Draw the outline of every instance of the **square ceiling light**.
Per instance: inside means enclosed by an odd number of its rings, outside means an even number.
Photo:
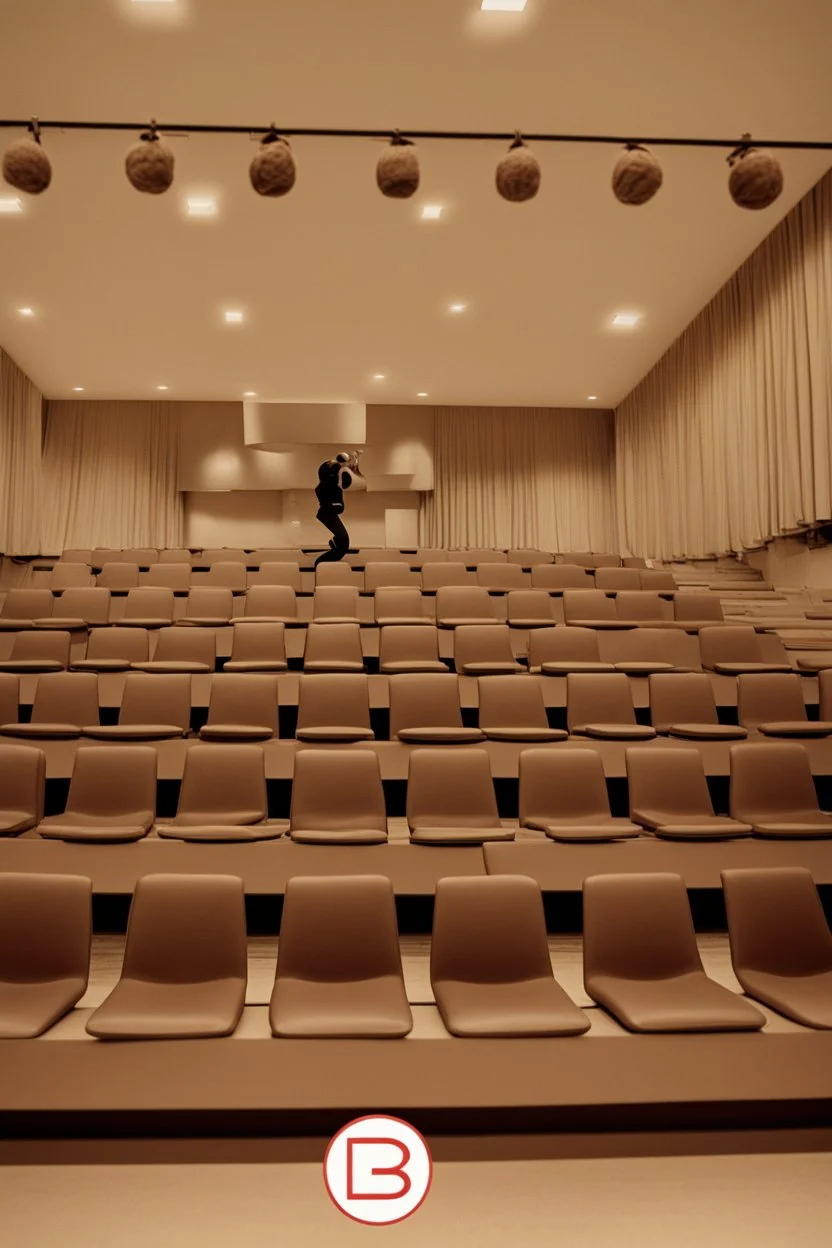
[[[218,212],[218,207],[216,198],[212,196],[189,196],[186,200],[186,211],[188,216],[201,218],[212,217],[216,216]]]
[[[486,11],[515,12],[520,12],[524,10],[526,6],[527,0],[481,0],[481,10]]]
[[[437,204],[427,204],[422,207],[421,216],[422,220],[440,220],[442,213],[442,206]]]
[[[14,196],[0,195],[0,214],[4,215],[19,214],[23,212],[23,204],[21,198]]]
[[[224,312],[224,319],[227,324],[241,324],[244,320],[244,314],[242,310],[238,309],[226,309]]]
[[[641,314],[636,312],[621,311],[614,314],[611,322],[613,326],[623,328],[631,328],[638,324],[641,319]]]

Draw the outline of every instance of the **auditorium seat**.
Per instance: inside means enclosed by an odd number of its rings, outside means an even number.
[[[490,563],[480,564],[477,569],[477,584],[482,587],[494,592],[505,592],[516,589],[525,589],[530,587],[530,576],[518,563]]]
[[[674,620],[689,631],[698,631],[700,627],[707,627],[716,624],[724,624],[724,616],[720,598],[714,593],[704,593],[684,591],[676,594],[673,600]]]
[[[248,573],[248,582],[249,588],[266,585],[271,586],[285,586],[296,592],[300,592],[302,588],[302,580],[299,565],[295,562],[278,562],[266,562],[261,564],[258,571]]]
[[[572,564],[559,563],[551,565],[535,565],[531,571],[531,588],[545,590],[548,594],[561,595],[566,589],[585,589],[594,587],[594,576],[585,569]]]
[[[288,666],[285,650],[284,623],[261,623],[247,622],[243,624],[234,621],[232,628],[232,646],[230,658],[225,662],[223,670],[227,672],[269,672],[273,673],[286,671]]]
[[[832,720],[832,668],[818,673],[819,707],[819,715],[821,720],[828,721]]]
[[[277,966],[269,1013],[272,1032],[275,1037],[321,1039],[396,1039],[406,1036],[414,1025],[404,984],[398,938],[395,902],[391,882],[384,876],[356,875],[347,877],[293,877],[287,882],[281,921]],[[321,1062],[326,1062],[326,1051],[320,1053]]]
[[[599,649],[605,661],[611,662],[615,670],[630,676],[647,676],[652,673],[671,672],[676,668],[669,656],[670,648],[667,644],[677,639],[664,630],[634,628],[634,629],[600,633]]]
[[[469,548],[465,549],[448,549],[448,561],[453,562],[459,562],[470,568],[477,568],[480,564],[493,563],[503,563],[507,562],[506,552],[490,548]]]
[[[641,825],[662,839],[675,840],[722,840],[751,835],[751,825],[729,817],[715,815],[700,751],[692,747],[675,749],[647,746],[625,751],[629,796],[629,812],[631,820]]]
[[[263,749],[261,745],[232,743],[202,744],[192,745],[186,753],[177,811],[173,821],[156,824],[159,837],[172,839],[215,840],[249,840],[253,830],[256,836],[261,830],[271,839],[281,834],[279,829],[267,824],[268,807]],[[259,830],[251,825],[265,825]]]
[[[701,628],[699,632],[700,651],[703,668],[725,675],[736,676],[746,672],[789,672],[793,670],[787,659],[785,650],[779,642],[784,661],[766,661],[761,650],[759,638],[752,625],[715,625]],[[768,643],[776,643],[779,639],[771,636]]]
[[[568,589],[563,592],[564,621],[567,625],[601,629],[634,627],[631,623],[621,620],[617,612],[615,600],[600,589],[586,589],[580,590]]]
[[[88,566],[79,562],[57,562],[51,569],[49,580],[49,588],[52,593],[71,588],[93,586],[94,579]]]
[[[614,672],[613,663],[601,661],[598,635],[594,629],[570,626],[557,626],[533,632],[529,639],[528,661],[530,673],[557,676],[563,676],[571,672]]]
[[[721,724],[719,720],[711,678],[705,673],[664,673],[649,676],[648,683],[652,725],[658,733],[691,740],[730,740],[745,739],[748,729],[734,724]]]
[[[740,744],[731,748],[730,807],[732,816],[751,825],[755,834],[759,836],[785,839],[832,838],[832,814],[820,810],[808,755],[804,746],[798,743],[780,743],[768,742]]]
[[[641,590],[663,593],[674,594],[678,587],[675,577],[669,570],[661,569],[645,569],[640,572],[640,586]]]
[[[109,622],[111,595],[109,589],[97,587],[67,589],[54,599],[53,610],[46,617],[32,620],[34,627],[61,629],[69,631],[79,631],[96,626],[106,626]]]
[[[487,750],[478,748],[456,751],[433,748],[413,750],[409,759],[406,811],[411,840],[414,844],[437,845],[481,844],[485,842],[514,840],[516,828],[503,826],[500,821]]]
[[[133,562],[142,567],[147,567],[159,561],[159,551],[155,548],[124,548],[121,552],[122,559],[127,562]]]
[[[448,563],[448,554],[445,549],[435,548],[416,548],[416,550],[406,556],[409,564],[412,568],[423,569],[425,564],[438,563]]]
[[[421,592],[417,588],[383,586],[376,589],[374,596],[374,611],[376,624],[383,627],[389,625],[403,626],[429,624],[434,627],[434,618],[425,614]]]
[[[241,548],[204,548],[198,561],[202,565],[210,568],[214,564],[220,562],[236,562],[246,565],[248,561],[248,553]]]
[[[592,564],[596,569],[601,568],[620,568],[622,565],[622,561],[619,555],[609,553],[593,552],[589,553]]]
[[[248,554],[246,562],[249,566],[259,566],[272,563],[299,563],[300,553],[299,548],[257,548]]]
[[[204,586],[192,587],[187,594],[184,614],[176,621],[177,625],[194,627],[213,628],[227,626],[230,622],[234,611],[232,590],[226,586]]]
[[[644,557],[628,556],[622,557],[622,566],[628,568],[647,569],[647,565]]]
[[[545,916],[539,887],[534,880],[522,875],[444,878],[436,886],[429,972],[437,1007],[447,1030],[460,1037],[514,1037],[580,1035],[589,1030],[589,1020],[554,979],[549,952]]]
[[[633,569],[629,569],[618,566],[614,567],[597,566],[595,574],[595,585],[598,590],[614,594],[622,590],[631,591],[639,591],[641,587],[640,571]]]
[[[822,1029],[832,1029],[832,936],[811,873],[802,867],[723,870],[722,878],[732,962],[735,975],[748,995],[802,1025]]]
[[[278,736],[277,706],[278,702],[277,678],[272,675],[255,675],[221,674],[213,676],[206,724],[200,729],[199,738],[204,741],[258,741]]]
[[[382,844],[387,841],[387,818],[378,758],[374,751],[341,751],[302,749],[295,755],[290,814],[290,834],[293,841],[304,843],[353,845]]]
[[[426,619],[424,624],[410,625],[385,625],[380,629],[379,652],[379,672],[389,674],[404,672],[448,672],[448,667],[439,657],[437,628]]]
[[[595,555],[590,552],[582,551],[567,551],[555,553],[556,563],[571,566],[577,566],[586,569],[594,570],[596,566]]]
[[[616,609],[620,619],[637,622],[642,627],[672,628],[674,624],[671,605],[657,593],[638,589],[633,590],[619,590],[616,596]]]
[[[374,735],[370,725],[369,691],[366,674],[304,674],[299,679],[298,707],[296,737],[302,741],[354,742],[373,739]]]
[[[656,731],[653,727],[637,723],[634,710],[629,680],[623,673],[601,674],[568,673],[567,678],[567,723],[570,733],[603,739],[645,740],[655,737]]]
[[[521,674],[527,670],[515,659],[510,631],[507,624],[493,623],[487,624],[465,624],[455,627],[453,646],[454,662],[457,673],[474,676]]]
[[[250,587],[246,592],[243,615],[234,617],[234,626],[243,623],[247,625],[253,623],[278,623],[291,627],[298,626],[300,622],[297,615],[297,599],[295,590],[287,586],[257,584]]]
[[[72,660],[70,666],[72,671],[87,671],[102,672],[125,671],[134,663],[146,662],[149,657],[149,637],[147,629],[136,627],[117,628],[93,628],[88,635],[85,658]]]
[[[737,682],[737,704],[739,722],[749,730],[775,737],[823,737],[832,734],[832,721],[809,721],[800,676],[795,673],[748,673],[739,675]]]
[[[152,660],[131,663],[131,668],[140,671],[157,673],[210,673],[214,671],[216,660],[216,637],[213,630],[172,626],[158,630],[158,639]]]
[[[457,677],[450,674],[404,674],[389,676],[390,739],[416,744],[465,744],[484,740],[484,733],[478,728],[463,726]]]
[[[110,564],[119,564],[130,561],[124,561],[123,552],[121,548],[97,548],[90,551],[90,564],[94,567],[102,568]]]
[[[602,761],[595,749],[584,747],[553,750],[531,749],[522,751],[519,757],[519,818],[521,826],[545,832],[548,837],[556,841],[601,842],[632,838],[640,834],[641,828],[624,817],[612,817]]]
[[[168,548],[159,550],[159,563],[180,563],[189,565],[193,563],[193,558],[192,553],[189,549],[181,548]]]
[[[29,722],[9,722],[0,726],[0,734],[17,738],[64,739],[76,738],[82,735],[82,726],[97,724],[99,719],[98,678],[94,673],[55,672],[38,676]]]
[[[71,633],[64,630],[49,630],[41,628],[19,632],[15,635],[10,658],[0,661],[0,671],[14,672],[25,674],[58,671],[68,669],[70,657]]]
[[[128,591],[122,616],[113,622],[120,627],[138,627],[148,629],[156,629],[172,625],[174,621],[174,594],[172,589],[164,587],[141,586]]]
[[[317,625],[329,624],[336,625],[360,623],[358,589],[353,586],[341,585],[315,587],[313,602],[313,620]]]
[[[106,1040],[195,1039],[230,1035],[238,1024],[244,1008],[247,974],[247,945],[243,882],[235,876],[158,874],[141,876],[137,881],[130,910],[122,971],[116,987],[93,1013],[85,1028],[90,1035]]]
[[[64,563],[73,563],[90,564],[91,553],[90,549],[76,549],[66,549],[60,554],[59,562]]]
[[[117,724],[84,725],[84,735],[98,739],[135,741],[158,740],[186,736],[190,727],[191,699],[191,677],[186,674],[153,675],[137,671],[126,674]]]
[[[20,680],[18,675],[13,673],[0,673],[0,723],[17,723],[19,719],[20,691]]]
[[[247,578],[246,565],[242,561],[215,561],[204,575],[203,583],[207,585],[218,586],[230,589],[234,593],[244,593],[247,587]]]
[[[681,875],[661,872],[589,876],[583,883],[583,925],[584,984],[588,995],[628,1029],[637,1032],[706,1032],[760,1030],[766,1018],[749,1002],[706,976],[699,954],[685,885]]]
[[[363,572],[356,570],[345,560],[338,562],[329,562],[318,565],[314,571],[314,579],[315,589],[321,588],[330,589],[348,588],[358,592],[363,589],[365,584]]]
[[[483,625],[495,624],[497,620],[494,603],[486,589],[474,586],[448,586],[438,589],[436,596],[436,621],[440,628],[455,628],[460,625],[484,624]]]
[[[555,620],[551,597],[545,590],[539,589],[510,590],[507,596],[507,622],[510,628],[534,629],[555,626]]]
[[[554,555],[549,552],[533,548],[516,548],[507,550],[507,561],[518,565],[524,568],[532,569],[536,566],[553,565]]]
[[[0,612],[0,631],[18,631],[32,628],[34,619],[43,619],[53,614],[55,599],[50,589],[9,589],[6,593]]]
[[[549,727],[542,689],[537,681],[518,680],[511,676],[491,675],[478,679],[479,726],[488,739],[519,742],[545,742],[565,739],[568,734],[563,730]]]
[[[28,745],[0,743],[0,837],[14,837],[34,827],[44,815],[45,755],[42,750]],[[4,877],[0,873],[0,882]]]
[[[66,841],[123,843],[143,839],[152,828],[156,808],[157,752],[149,745],[79,746],[74,756],[72,775],[64,813],[42,819],[37,830],[41,837]]]
[[[421,590],[421,577],[419,573],[410,569],[406,562],[371,562],[366,566],[364,574],[364,587],[366,591],[374,593],[380,587],[398,586],[411,587]]]
[[[384,547],[382,548],[362,547],[356,555],[350,554],[348,558],[351,564],[357,563],[366,567],[372,564],[379,564],[402,563],[407,566],[408,556],[397,548]]]
[[[137,564],[131,562],[115,561],[102,563],[101,568],[96,577],[96,584],[100,587],[107,588],[114,592],[124,592],[139,585],[139,569]],[[93,564],[97,566],[95,557],[96,551],[92,555]],[[148,577],[151,573],[144,573],[144,578]]]
[[[446,563],[425,563],[422,568],[422,590],[427,593],[436,593],[444,587],[476,586],[476,578],[474,573],[468,571],[463,563],[450,561]]]
[[[92,920],[91,880],[72,874],[21,873],[0,874],[0,1039],[27,1039],[39,1036],[75,1006],[88,989]]]
[[[359,625],[355,623],[344,624],[311,622],[306,629],[303,662],[304,672],[364,672],[364,664]]]
[[[162,562],[151,565],[149,569],[141,576],[141,585],[145,587],[166,588],[172,592],[181,594],[187,593],[190,588],[192,579],[192,568],[191,561],[178,563],[170,562]]]

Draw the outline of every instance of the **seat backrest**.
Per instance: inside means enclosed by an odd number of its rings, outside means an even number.
[[[313,620],[325,618],[351,617],[358,618],[359,608],[358,590],[353,586],[340,585],[334,586],[316,587],[314,592],[313,607]]]
[[[0,619],[27,620],[45,618],[53,615],[54,599],[50,589],[9,589],[6,594],[0,613]]]
[[[411,660],[439,661],[438,634],[436,627],[426,620],[425,625],[389,625],[381,628],[379,646],[379,664],[382,669],[389,663]]]
[[[610,807],[602,761],[598,752],[589,747],[552,750],[537,748],[521,750],[519,757],[519,814],[521,825],[529,820],[540,822],[557,818],[594,817],[604,820],[610,818]]]
[[[532,568],[531,575],[531,587],[547,590],[562,591],[566,589],[585,589],[594,587],[594,576],[585,569],[576,565],[564,563],[546,565],[537,565]]]
[[[129,915],[122,978],[173,984],[247,978],[247,946],[243,881],[236,876],[222,875],[166,873],[142,876],[137,880]],[[202,747],[216,751],[222,747]]]
[[[596,569],[603,568],[617,568],[621,567],[621,556],[607,553],[591,552],[591,559]]]
[[[522,567],[529,568],[546,565],[552,565],[554,557],[552,553],[534,548],[516,548],[507,550],[507,562],[518,564]]]
[[[32,707],[31,719],[33,723],[63,723],[81,726],[97,724],[99,720],[98,677],[94,672],[61,672],[44,674],[38,677]]]
[[[238,673],[214,674],[212,679],[207,720],[207,725],[246,725],[269,728],[276,734],[278,730],[277,708],[278,704],[278,688],[276,676],[270,674]],[[247,631],[259,626],[251,625],[240,631]]]
[[[588,990],[595,976],[622,978],[632,980],[669,978],[703,970],[684,882],[680,875],[661,872],[596,875],[586,878],[583,887],[583,927],[584,979]]]
[[[315,587],[335,588],[348,587],[358,590],[364,587],[364,577],[363,573],[352,568],[350,564],[345,561],[323,562],[315,568]]]
[[[385,800],[377,754],[371,751],[302,749],[296,754],[291,799],[290,824],[292,831],[369,830],[387,831]]]
[[[619,590],[616,599],[616,608],[619,618],[623,620],[672,620],[672,604],[654,592],[638,590]]]
[[[646,560],[642,557],[636,556],[624,556],[622,559],[622,566],[626,568],[636,568],[642,570],[647,570]]]
[[[495,605],[487,590],[476,586],[448,586],[438,589],[436,595],[436,613],[437,619],[469,618],[474,619],[494,618],[496,623]]]
[[[612,567],[596,566],[595,583],[597,589],[607,591],[619,591],[623,590],[636,591],[641,590],[640,572],[635,569],[628,569],[618,566]]]
[[[482,563],[503,563],[507,561],[506,552],[490,548],[467,548],[467,549],[448,550],[448,559],[452,562],[460,562],[469,567],[475,567]]]
[[[52,568],[50,575],[50,590],[55,591],[75,587],[86,587],[94,584],[93,577],[89,567],[82,563],[67,563],[57,562]]]
[[[556,563],[594,569],[596,565],[595,562],[595,557],[591,552],[577,551],[556,552]]]
[[[818,810],[818,802],[808,754],[803,744],[766,742],[762,743],[744,743],[732,747],[730,751],[730,811],[734,818],[748,822],[762,818],[771,818]]]
[[[278,948],[277,978],[344,983],[390,977],[402,979],[401,957],[392,884],[386,876],[351,875],[347,876],[294,876],[288,880],[285,891]]]
[[[214,630],[207,628],[172,626],[158,629],[157,644],[153,657],[154,661],[179,661],[205,663],[213,670],[216,659],[216,638]]]
[[[406,565],[409,557],[397,548],[361,548],[359,552],[359,561],[366,566],[372,563],[380,563],[385,564],[393,562],[401,562]]]
[[[614,599],[608,597],[601,589],[579,590],[566,589],[563,594],[564,619],[567,624],[577,620],[618,620],[618,616]]]
[[[689,723],[716,725],[719,721],[711,678],[706,673],[668,673],[650,674],[648,682],[652,726],[659,731],[666,731],[672,724]]]
[[[163,563],[181,563],[190,564],[194,561],[190,550],[183,548],[168,548],[159,550],[159,557],[158,562]]]
[[[643,569],[640,573],[640,586],[643,590],[669,592],[677,589],[677,582],[672,572],[664,569]]]
[[[427,563],[448,562],[448,554],[447,550],[439,548],[417,548],[412,554],[408,555],[408,561],[412,567],[422,566]]]
[[[758,638],[752,625],[713,625],[700,629],[699,634],[700,651],[703,667],[711,669],[719,662],[761,662],[762,658]]]
[[[552,977],[544,910],[540,888],[534,880],[521,874],[477,877],[447,877],[438,881],[436,887],[431,945],[430,975],[433,983],[447,980],[486,984],[515,983]]]
[[[138,618],[151,619],[174,619],[174,596],[172,588],[162,587],[141,586],[128,591],[122,619]]]
[[[392,741],[401,729],[420,727],[462,727],[462,717],[460,708],[458,679],[450,674],[399,674],[389,676],[390,715],[390,734]]]
[[[151,565],[141,579],[142,586],[166,588],[172,591],[185,592],[190,588],[192,577],[192,566],[190,562],[159,562]]]
[[[567,722],[570,730],[591,723],[622,724],[634,724],[636,720],[628,677],[622,673],[568,673],[567,678]]]
[[[46,760],[43,750],[22,744],[0,744],[0,803],[9,813],[18,811],[31,815],[33,823],[43,819],[44,803],[45,770]],[[3,953],[2,942],[0,942],[0,959]],[[6,877],[0,872],[0,883]],[[0,907],[0,923],[2,923],[2,907]]]
[[[152,724],[168,724],[187,730],[190,726],[191,702],[191,676],[183,673],[159,674],[130,672],[126,675],[119,714],[119,725]]]
[[[121,744],[79,746],[74,756],[72,776],[66,806],[67,811],[98,817],[114,817],[136,814],[153,817],[156,810],[157,752],[151,745]]]
[[[246,593],[244,614],[248,616],[279,616],[297,618],[297,598],[295,589],[285,585],[275,585],[257,584],[251,586]]]
[[[18,632],[15,636],[10,659],[29,661],[33,660],[58,662],[65,668],[69,667],[71,636],[68,631],[52,629],[37,629]]]
[[[96,548],[91,550],[90,555],[90,562],[92,566],[103,567],[109,563],[120,563],[127,562],[124,560],[122,548]]]
[[[510,590],[507,597],[507,617],[509,621],[526,619],[533,620],[538,619],[547,620],[554,624],[554,617],[551,597],[545,590],[539,589]]]
[[[367,565],[364,572],[365,588],[367,592],[375,592],[379,587],[390,586],[401,586],[421,588],[421,577],[419,573],[410,569],[406,562],[374,562]]]
[[[695,748],[670,749],[645,745],[625,750],[631,818],[636,811],[656,811],[670,815],[666,822],[672,822],[674,817],[697,816],[712,816],[714,812],[706,777],[701,753]]]
[[[600,661],[599,645],[597,632],[593,629],[573,626],[560,626],[536,630],[530,634],[528,655],[530,667],[538,667],[545,662],[567,662],[571,661],[596,662]]]
[[[92,886],[89,878],[76,875],[37,873],[0,873],[0,980],[20,984],[77,979],[86,984],[88,980],[92,929]]]
[[[125,591],[139,584],[139,570],[137,564],[130,562],[113,561],[104,563],[96,578],[96,585],[116,591]],[[149,577],[150,573],[145,573],[144,577]]]
[[[412,750],[409,761],[407,796],[407,819],[410,827],[501,827],[487,750],[476,747],[459,751],[439,748],[423,748]]]
[[[811,872],[803,867],[789,867],[734,869],[722,870],[722,879],[732,959],[735,971],[760,971],[772,974],[801,976],[832,973],[832,936]]]
[[[667,630],[659,628],[633,628],[617,630],[603,630],[599,639],[599,651],[602,661],[611,663],[640,662],[673,662],[668,656],[666,643],[672,634],[675,641],[675,630]]]
[[[322,673],[301,675],[299,681],[297,728],[301,729],[315,726],[324,727],[340,726],[370,728],[369,689],[367,676],[360,674]]]
[[[66,589],[55,601],[52,616],[84,620],[89,625],[107,625],[109,620],[111,597],[110,591],[105,588],[86,587]]]
[[[535,680],[518,679],[515,675],[504,676],[494,675],[478,679],[479,726],[484,729],[501,727],[536,728],[548,728],[548,721],[541,685]]]
[[[489,589],[504,591],[517,588],[521,589],[530,586],[530,578],[529,573],[525,572],[518,563],[490,563],[480,564],[477,569],[477,581],[479,586]]]
[[[464,563],[453,561],[447,562],[429,562],[424,564],[422,568],[422,587],[425,592],[438,592],[441,588],[459,586],[476,585],[475,573],[467,571]]]
[[[821,671],[818,675],[819,701],[819,718],[824,721],[832,721],[832,668]]]
[[[92,628],[88,635],[86,653],[87,659],[109,659],[116,658],[132,662],[147,661],[149,654],[149,634],[146,628],[127,627],[117,628]]]
[[[752,730],[757,729],[761,723],[776,721],[803,721],[808,719],[800,676],[796,673],[751,673],[739,675],[737,681],[737,697],[738,717],[740,724]]]
[[[674,618],[679,622],[707,620],[712,620],[716,623],[724,623],[724,616],[721,601],[715,594],[686,591],[675,594],[673,602]]]
[[[232,623],[232,641],[231,660],[248,662],[265,661],[286,662],[285,645],[285,625],[279,622],[250,622],[242,624]]]
[[[509,625],[496,623],[486,625],[464,625],[454,629],[454,660],[457,671],[461,672],[466,663],[485,662],[515,662]]]
[[[412,618],[424,616],[426,623],[432,623],[433,619],[425,614],[422,596],[417,588],[383,586],[376,589],[374,597],[375,619]]]
[[[20,702],[19,675],[12,673],[0,673],[0,725],[19,722],[19,708]]]
[[[261,563],[258,571],[248,574],[249,585],[287,586],[296,592],[300,591],[302,587],[301,575],[299,566],[296,562],[270,561]]]
[[[123,561],[128,562],[133,562],[142,567],[147,567],[159,561],[159,551],[155,548],[124,548],[121,553]]]
[[[247,553],[241,548],[205,548],[197,562],[202,565],[210,567],[217,562],[238,562],[244,565],[248,563]]]
[[[63,563],[76,563],[89,564],[91,553],[90,549],[67,549],[62,552],[59,561]]]
[[[237,592],[244,592],[247,585],[247,576],[245,564],[239,561],[217,561],[212,564],[205,576],[205,583],[213,585],[225,587]]]
[[[233,613],[233,594],[231,589],[225,586],[203,586],[189,588],[186,603],[185,618],[219,618],[230,620]]]
[[[186,754],[176,818],[205,814],[205,822],[224,822],[223,815],[239,811],[247,812],[246,822],[256,822],[255,813],[262,819],[266,817],[268,810],[265,774],[265,755],[261,745],[247,744],[210,743],[190,746]]]
[[[321,624],[313,622],[307,626],[304,653],[304,662],[319,661],[359,662],[363,664],[363,654],[361,646],[360,627],[358,623],[332,624]]]
[[[301,554],[299,548],[257,548],[248,555],[246,561],[249,566],[260,565],[274,562],[299,563]]]

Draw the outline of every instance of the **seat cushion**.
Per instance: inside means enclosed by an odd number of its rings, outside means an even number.
[[[358,616],[348,615],[342,616],[315,616],[313,622],[317,624],[361,624],[362,622]]]
[[[32,1038],[41,1034],[71,1009],[82,998],[87,986],[83,977],[75,977],[45,982],[28,982],[0,981],[0,1039],[17,1039]]]
[[[465,618],[449,617],[437,618],[437,624],[439,628],[453,628],[470,625],[486,626],[484,625],[492,626],[497,622],[494,616],[489,617],[469,617]]]
[[[186,736],[186,731],[177,725],[155,724],[116,724],[114,725],[101,725],[85,726],[82,731],[83,736],[104,740],[126,740],[130,741],[157,740]]]
[[[510,841],[515,839],[516,830],[513,826],[509,827],[494,826],[488,827],[462,827],[418,826],[411,829],[410,838],[414,844],[451,845],[471,844],[476,845],[494,841]]]
[[[87,1033],[100,1038],[113,1040],[198,1038],[228,1035],[234,1030],[242,1013],[245,996],[245,980],[236,978],[213,981],[163,984],[123,978],[102,1005],[93,1013],[86,1027]]]
[[[281,673],[288,670],[288,663],[283,660],[234,660],[225,662],[223,668],[224,672]]]
[[[435,1000],[447,1030],[456,1036],[483,1037],[578,1035],[589,1031],[589,1019],[571,1000],[552,977],[512,982],[488,982],[476,983],[447,979],[433,982]]]
[[[759,1030],[765,1023],[765,1017],[744,998],[708,978],[703,972],[695,971],[671,978],[655,979],[627,979],[605,975],[586,976],[585,985],[590,996],[619,1020],[628,1029],[638,1032],[695,1032],[749,1030]]]
[[[570,673],[580,674],[587,673],[606,673],[615,671],[613,664],[604,662],[574,660],[576,661],[547,661],[541,664],[540,668],[530,668],[532,672],[539,671],[546,675],[566,675]]]
[[[832,722],[801,720],[799,721],[787,721],[771,722],[758,725],[758,732],[768,736],[797,737],[823,737],[832,734]]]
[[[825,670],[832,667],[832,653],[826,658],[809,659],[803,658],[797,658],[797,664],[799,670],[810,672],[817,672]]]
[[[234,825],[207,824],[192,825],[170,824],[156,824],[156,833],[160,838],[191,842],[236,843],[255,842],[279,839],[284,834],[285,826],[276,824]]]
[[[176,626],[195,627],[211,627],[215,628],[228,626],[231,621],[231,617],[221,616],[207,617],[181,617],[175,621]]]
[[[485,738],[484,732],[478,728],[469,727],[445,726],[436,727],[414,727],[400,729],[397,735],[400,741],[416,744],[445,744],[482,742]]]
[[[395,626],[419,626],[433,623],[432,618],[426,615],[421,616],[403,617],[378,617],[375,621],[378,627]]]
[[[283,976],[276,979],[270,1006],[270,1023],[274,1036],[290,1038],[316,1038],[395,1039],[405,1037],[412,1028],[412,1017],[401,977],[390,975],[357,981],[349,979],[325,982]]]
[[[334,660],[304,660],[303,668],[304,672],[355,672],[364,673],[364,661],[342,660],[332,659]]]
[[[161,827],[177,827],[181,828],[205,826],[220,826],[232,828],[236,825],[253,825],[262,824],[264,817],[264,811],[257,809],[246,810],[240,809],[235,811],[192,811],[177,813],[175,819],[169,824],[159,824],[156,831],[161,834]]]
[[[750,836],[752,830],[751,825],[726,817],[718,816],[711,818],[703,816],[698,818],[681,819],[655,825],[654,834],[661,839],[676,840],[722,840]]]
[[[4,836],[8,837],[17,835],[35,826],[37,819],[32,812],[0,809],[0,837]]]
[[[562,729],[546,727],[510,727],[489,727],[484,730],[487,738],[493,740],[525,742],[543,742],[563,740],[568,738],[568,733]]]
[[[171,626],[174,622],[173,617],[124,617],[115,621],[114,624],[121,627],[136,627],[150,629],[157,629]]]
[[[597,630],[624,629],[630,629],[638,626],[638,622],[634,621],[625,621],[617,619],[570,619],[568,622],[570,626],[577,627],[592,628]]]
[[[109,658],[91,659],[73,660],[70,664],[70,671],[115,672],[128,671],[131,665],[129,659]]]
[[[79,825],[61,822],[61,816],[43,821],[38,827],[38,834],[45,839],[53,839],[71,842],[92,842],[115,843],[135,842],[147,836],[148,828],[140,824],[127,825],[117,824],[110,825],[102,824]]]
[[[54,629],[68,631],[74,631],[85,630],[88,626],[88,622],[80,617],[61,617],[53,616],[51,617],[36,618],[32,622],[34,627],[40,629]]]
[[[749,995],[802,1025],[822,1029],[832,1029],[832,970],[813,974],[789,976],[773,974],[765,971],[742,969],[741,981],[744,988]]]
[[[296,729],[296,739],[303,741],[326,741],[349,742],[374,740],[374,734],[372,729],[359,726],[351,726],[339,725],[329,726],[315,725]]]
[[[415,659],[390,662],[380,665],[380,672],[384,674],[411,673],[430,673],[439,672],[444,673],[449,670],[447,665],[440,660],[423,660]]]
[[[275,736],[275,730],[268,727],[243,724],[206,724],[200,729],[199,734],[201,740],[232,741],[258,741],[270,739]]]
[[[744,727],[730,724],[711,724],[681,723],[670,725],[665,731],[671,736],[685,739],[698,740],[740,740],[747,738],[748,732]]]
[[[614,663],[615,671],[634,676],[642,676],[667,672],[671,672],[679,670],[672,663],[656,661],[623,661]]]
[[[542,828],[549,838],[557,841],[578,842],[600,842],[635,838],[642,834],[642,828],[625,818],[610,818],[584,822],[566,819],[553,819],[532,823],[528,818],[525,822],[527,826]]]
[[[790,673],[793,669],[790,664],[742,662],[719,662],[714,664],[714,670],[720,674],[732,676],[748,673]]]
[[[206,663],[181,660],[151,661],[133,662],[130,666],[131,670],[144,672],[197,674],[210,673],[214,669]]]
[[[497,661],[491,662],[477,661],[462,664],[463,674],[475,676],[496,675],[517,674],[524,673],[526,669],[518,662],[508,661]]]
[[[832,838],[832,816],[820,813],[816,816],[797,814],[792,819],[772,820],[763,814],[759,819],[755,816],[750,816],[755,836],[780,839],[803,839]]]
[[[307,621],[300,621],[297,616],[264,615],[260,616],[246,615],[247,616],[233,617],[233,623],[235,626],[243,624],[280,623],[287,627],[297,627],[301,625],[305,626]]]
[[[11,723],[0,726],[0,735],[31,739],[69,739],[76,738],[82,735],[82,730],[80,726],[71,724],[38,722],[27,722],[23,723]]]
[[[291,829],[291,839],[297,843],[316,844],[377,845],[386,843],[388,839],[386,830],[353,828],[321,830],[307,829]]]
[[[572,732],[581,735],[585,735],[600,739],[645,740],[654,738],[657,734],[655,729],[647,725],[635,724],[596,723],[573,728]]]
[[[52,672],[59,672],[65,669],[59,661],[40,659],[18,660],[7,659],[0,661],[0,671],[24,674],[32,674]]]

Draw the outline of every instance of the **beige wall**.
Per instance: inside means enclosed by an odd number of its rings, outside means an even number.
[[[811,550],[801,540],[794,538],[776,539],[763,551],[748,554],[745,559],[749,565],[760,570],[764,579],[777,585],[802,587],[825,588],[832,586],[832,545]]]

